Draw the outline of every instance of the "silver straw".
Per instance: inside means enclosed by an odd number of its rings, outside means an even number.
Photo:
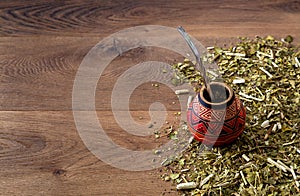
[[[196,58],[196,63],[198,64],[199,70],[201,74],[204,81],[205,86],[212,101],[214,98],[213,93],[212,93],[210,85],[210,81],[206,73],[206,69],[203,64],[201,59],[200,56],[199,52],[196,47],[192,41],[190,37],[186,32],[182,26],[179,26],[177,29],[179,32],[183,37],[192,51],[194,55]]]

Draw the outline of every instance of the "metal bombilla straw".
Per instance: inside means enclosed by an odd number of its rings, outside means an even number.
[[[179,26],[177,29],[179,32],[183,37],[192,51],[194,55],[196,58],[196,63],[198,64],[199,70],[204,81],[204,84],[211,99],[212,102],[214,98],[214,96],[210,86],[210,80],[207,75],[206,73],[206,69],[203,64],[201,59],[200,56],[199,52],[196,47],[192,41],[190,37],[186,32],[182,26]]]

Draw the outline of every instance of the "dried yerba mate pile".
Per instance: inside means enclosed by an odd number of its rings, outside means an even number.
[[[241,38],[237,44],[228,48],[214,47],[209,47],[209,58],[213,60],[218,64],[220,73],[224,82],[231,86],[236,94],[242,99],[247,111],[247,120],[244,132],[233,144],[227,146],[214,148],[208,148],[194,140],[185,152],[165,165],[161,178],[166,181],[171,181],[177,189],[179,194],[186,195],[291,195],[300,194],[300,139],[299,135],[300,123],[300,52],[299,47],[292,44],[292,37],[288,36],[280,41],[275,39],[271,35],[265,38],[257,37],[255,39]],[[198,84],[201,76],[195,71],[193,63],[185,58],[184,62],[174,64],[173,68],[179,73],[173,80],[174,85],[187,80],[193,84]],[[215,77],[212,70],[212,77]]]

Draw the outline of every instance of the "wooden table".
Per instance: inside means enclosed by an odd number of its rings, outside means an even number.
[[[169,0],[152,2],[140,1],[56,1],[48,0],[32,1],[18,0],[14,1],[2,0],[0,4],[0,139],[0,195],[161,195],[176,195],[170,183],[161,181],[159,176],[164,173],[162,169],[137,172],[121,170],[108,165],[97,158],[86,148],[76,129],[72,112],[72,90],[76,72],[83,58],[89,50],[103,38],[122,29],[139,25],[163,25],[173,27],[183,25],[188,32],[207,46],[229,44],[236,36],[247,36],[252,38],[256,35],[263,36],[270,34],[279,39],[289,34],[294,36],[296,44],[300,42],[300,2],[295,0],[259,1],[179,1]],[[113,66],[107,70],[101,86],[97,86],[96,101],[97,114],[102,125],[116,143],[135,150],[153,147],[152,141],[124,133],[114,120],[109,105],[110,95],[114,82],[127,67],[126,62],[121,70]],[[132,115],[136,118],[143,116],[148,119],[148,105],[139,102],[139,95],[147,95],[150,101],[159,98],[168,105],[176,96],[166,88],[161,88],[154,94],[152,84],[145,84],[137,90],[130,102],[135,103]],[[178,109],[176,105],[168,109],[172,120],[172,112]]]

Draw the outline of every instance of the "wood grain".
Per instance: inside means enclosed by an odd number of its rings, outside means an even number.
[[[161,182],[159,178],[159,170],[140,172],[131,172],[117,169],[110,166],[96,158],[84,145],[79,136],[73,121],[72,112],[27,111],[25,112],[0,112],[0,169],[1,175],[0,179],[1,195],[80,195],[84,194],[91,195],[141,195],[145,192],[150,195],[155,195],[165,192],[170,192],[170,184]],[[122,131],[113,124],[105,129],[110,133]],[[144,138],[137,143],[146,149],[148,145]],[[107,120],[112,118],[105,112],[97,114]],[[136,148],[133,141],[124,141],[123,144]],[[121,134],[117,139],[127,140]]]
[[[0,195],[169,195],[177,195],[171,184],[161,181],[159,177],[163,170],[155,170],[140,172],[130,172],[114,168],[96,158],[84,145],[76,129],[72,112],[72,89],[78,67],[89,50],[105,37],[125,28],[141,25],[163,25],[173,27],[182,26],[206,46],[229,44],[236,41],[237,36],[273,35],[278,39],[290,34],[295,38],[295,43],[300,43],[300,2],[296,0],[256,1],[235,0],[231,1],[209,1],[161,0],[153,2],[128,0],[124,1],[92,1],[70,0],[66,1],[44,0],[36,1],[18,0],[14,1],[2,0],[0,4],[0,188]],[[112,88],[118,77],[137,62],[159,59],[169,63],[182,57],[168,51],[161,51],[156,48],[140,48],[129,52],[114,61],[106,70],[98,82],[96,93],[96,107],[99,121],[114,142],[129,149],[136,150],[152,149],[167,140],[155,140],[153,136],[143,137],[131,135],[120,128],[113,116],[110,103]],[[162,85],[154,89],[150,82],[139,86],[134,92],[129,103],[132,116],[139,123],[149,122],[148,108],[153,101],[161,101],[168,109],[168,121],[179,124],[172,114],[179,110],[178,98],[170,89]],[[158,51],[153,56],[153,51]],[[143,115],[143,120],[138,118]]]
[[[178,26],[178,24],[185,24],[188,26],[187,30],[204,34],[210,31],[215,37],[220,35],[221,32],[225,33],[238,31],[239,34],[226,34],[229,35],[240,35],[247,32],[251,29],[256,28],[259,34],[267,29],[274,33],[283,33],[284,29],[288,29],[287,33],[297,33],[296,29],[299,28],[299,20],[298,20],[300,8],[299,1],[244,1],[240,0],[223,2],[224,1],[173,1],[169,0],[165,1],[158,1],[155,3],[143,1],[124,1],[120,2],[114,1],[58,1],[48,1],[28,2],[20,1],[13,2],[6,1],[1,4],[1,24],[4,24],[0,31],[2,35],[12,35],[16,36],[33,35],[68,35],[70,36],[86,34],[95,34],[99,35],[108,34],[122,29],[128,27],[145,24],[156,24],[172,26]],[[199,29],[206,30],[205,32],[199,31]],[[276,29],[282,32],[273,31]],[[281,25],[286,26],[283,29]]]

